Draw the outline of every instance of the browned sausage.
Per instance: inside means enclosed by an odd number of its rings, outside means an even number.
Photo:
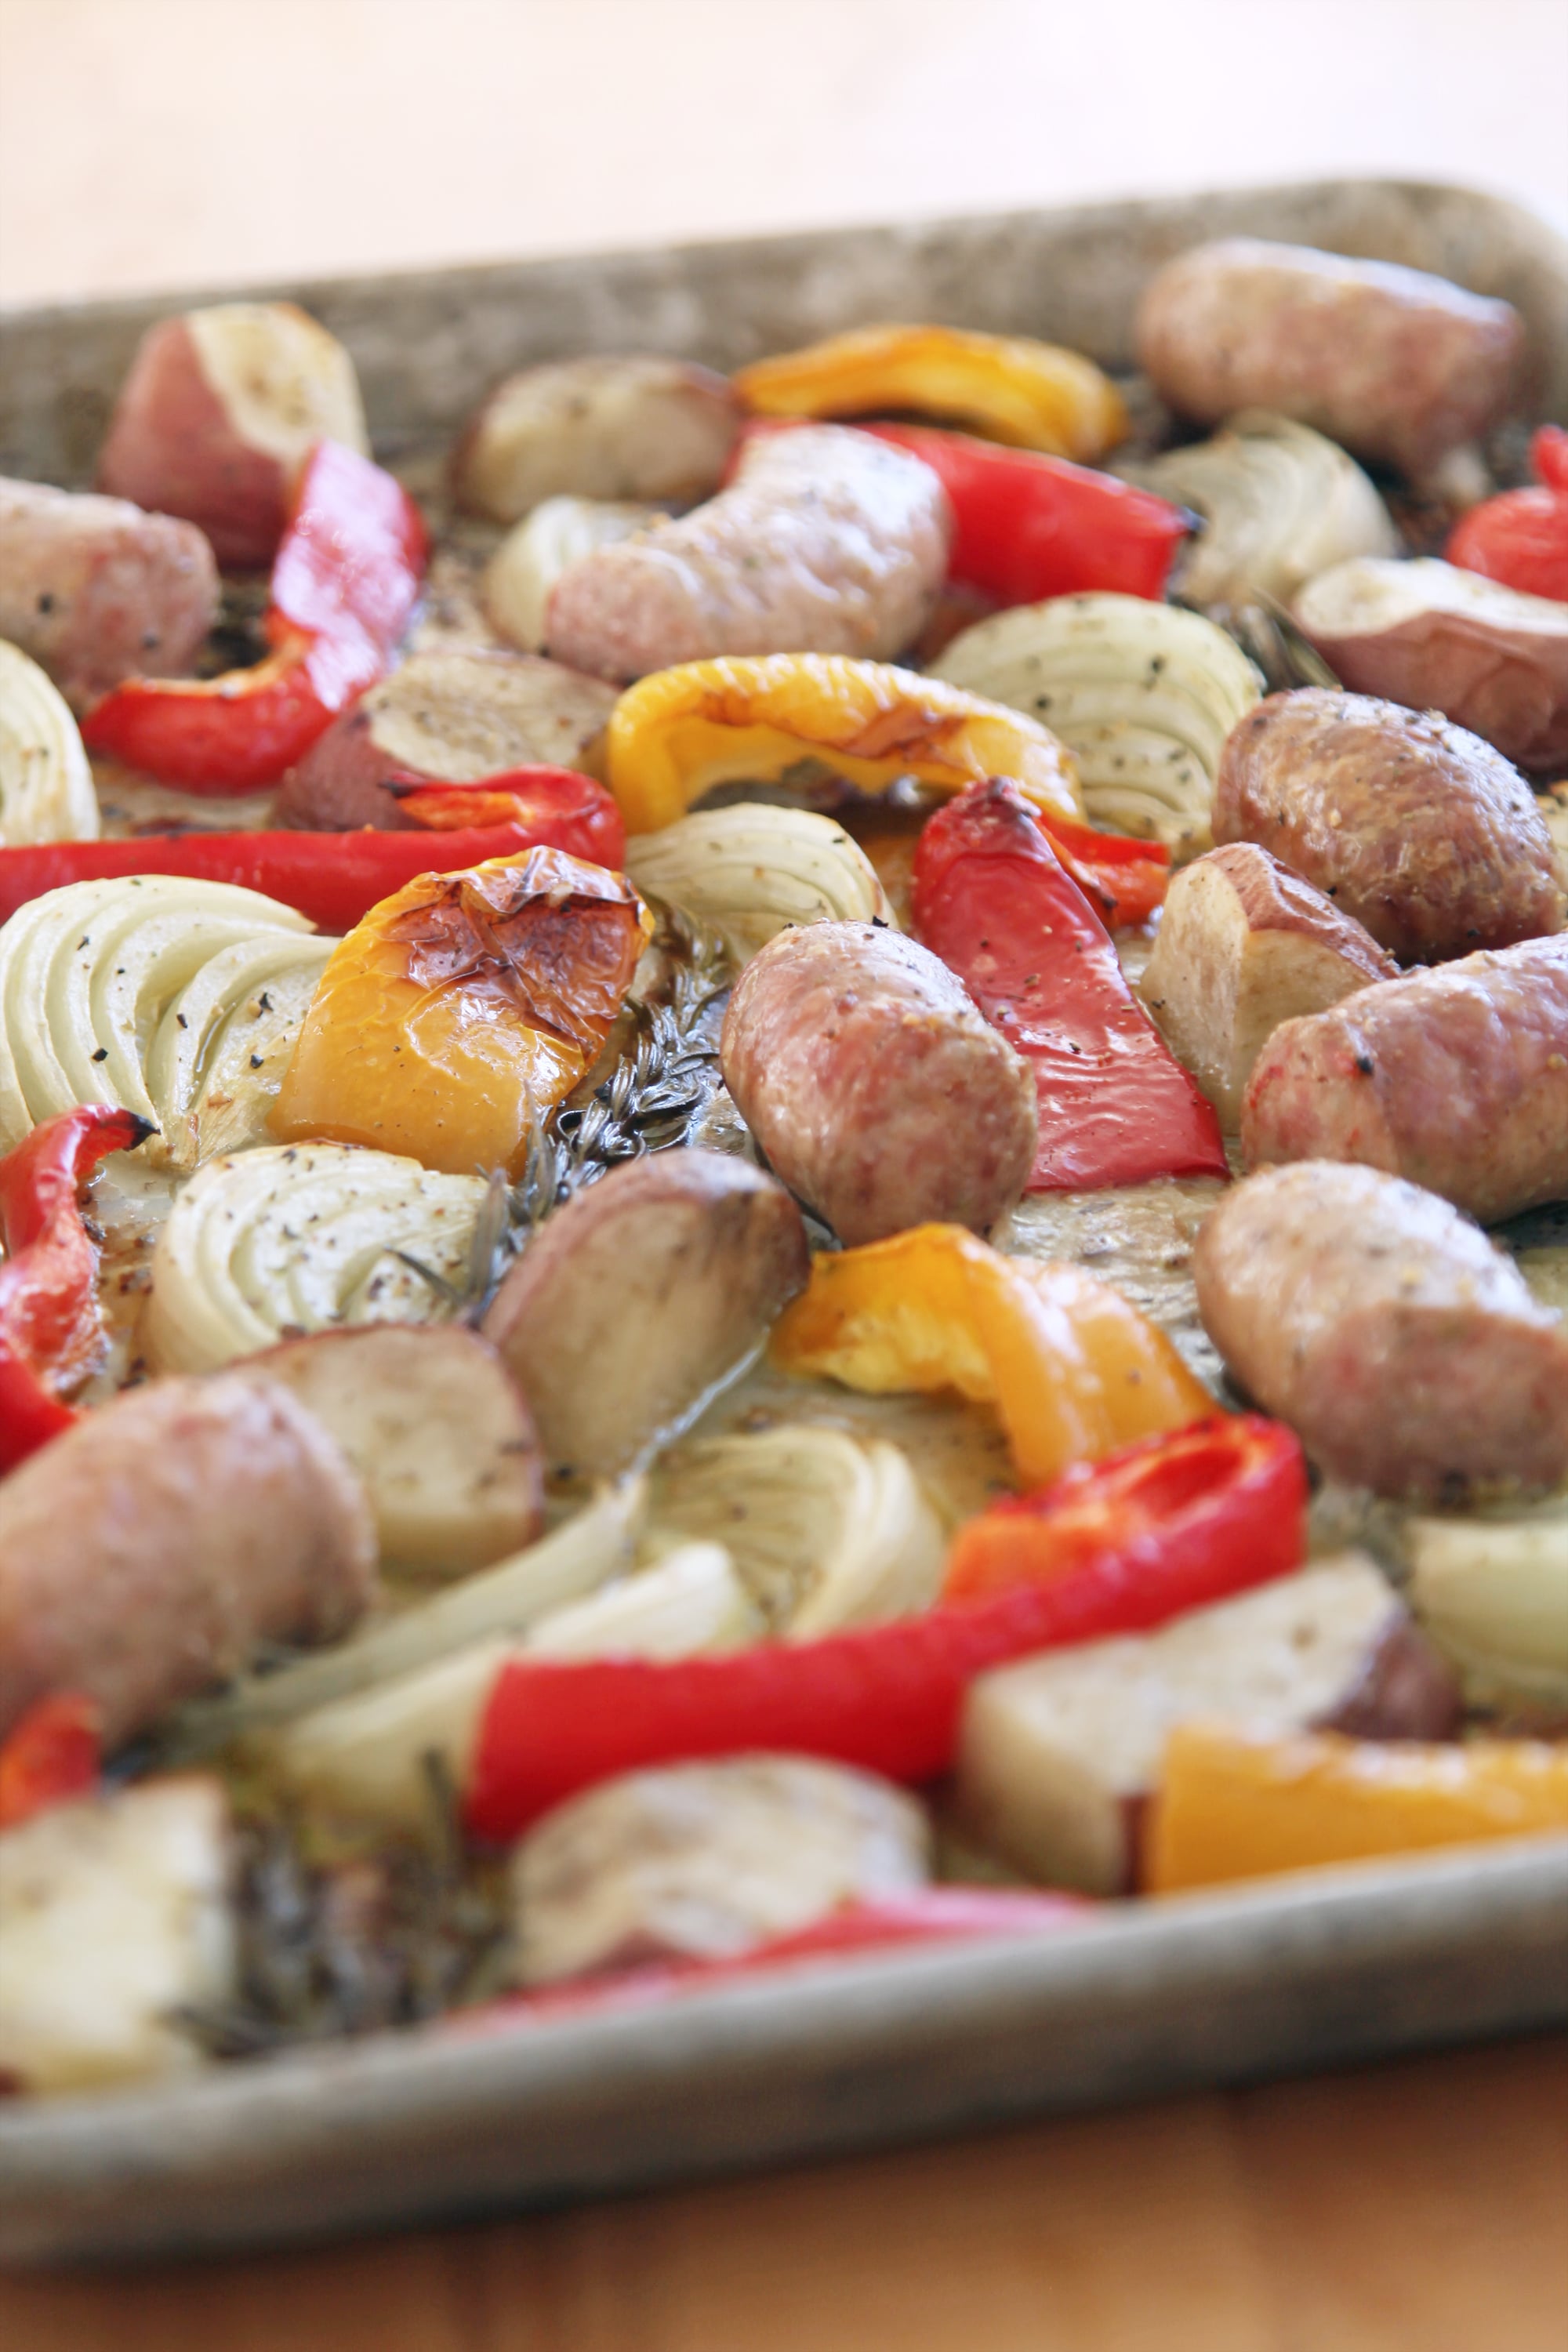
[[[801,650],[889,659],[913,642],[931,612],[944,579],[952,524],[946,496],[930,467],[865,434],[826,425],[763,436],[746,448],[733,486],[689,515],[590,553],[567,568],[551,593],[546,619],[548,650],[557,659],[602,677],[622,680],[703,657]]]
[[[260,1640],[322,1641],[344,1633],[374,1596],[376,1548],[366,1496],[340,1450],[313,1415],[283,1389],[237,1374],[209,1380],[170,1379],[122,1393],[55,1440],[0,1484],[0,1736],[33,1700],[55,1689],[83,1690],[100,1704],[109,1746],[148,1726],[174,1703],[240,1667]]]
[[[1285,1023],[1272,1034],[1256,1065],[1244,1105],[1241,1137],[1248,1165],[1309,1160],[1356,1161],[1406,1177],[1488,1223],[1568,1195],[1568,931],[1498,952],[1485,952],[1362,992],[1327,1011]]]
[[[220,587],[211,548],[195,525],[143,510],[121,499],[68,493],[48,486],[0,479],[0,635],[38,661],[79,711],[128,676],[184,677],[217,614]]]
[[[279,825],[314,830],[410,829],[388,779],[397,778],[465,783],[534,763],[581,769],[596,766],[596,750],[616,697],[602,681],[534,656],[468,649],[416,654],[335,721],[286,775],[273,817]]]
[[[1201,1230],[1193,1262],[1204,1325],[1238,1381],[1261,1406],[1294,1425],[1311,1456],[1331,1475],[1389,1496],[1457,1500],[1473,1485],[1497,1482],[1547,1488],[1568,1474],[1568,1337],[1558,1318],[1534,1300],[1519,1272],[1467,1218],[1429,1192],[1368,1168],[1311,1160],[1250,1175],[1226,1194]]]
[[[1418,714],[1392,703],[1317,688],[1267,698],[1231,730],[1222,753],[1213,808],[1215,841],[1255,841],[1325,893],[1402,962],[1433,962],[1551,933],[1562,924],[1564,905],[1551,839],[1528,784],[1495,749],[1434,713]]]
[[[1523,340],[1521,320],[1509,303],[1474,295],[1440,278],[1405,268],[1244,237],[1201,245],[1163,267],[1144,290],[1135,324],[1138,357],[1163,397],[1185,415],[1213,425],[1249,406],[1273,411],[1315,427],[1363,458],[1391,463],[1415,475],[1502,421]]]
[[[743,971],[731,997],[721,1034],[721,1066],[729,1090],[776,1173],[852,1247],[932,1220],[955,1223],[984,1234],[1017,1202],[1033,1164],[1037,1122],[1035,1085],[1028,1066],[982,1017],[963,986],[931,951],[900,933],[873,924],[837,921],[786,930],[773,940]]]

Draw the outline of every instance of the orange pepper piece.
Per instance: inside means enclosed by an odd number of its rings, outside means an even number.
[[[1005,775],[1043,812],[1082,824],[1083,811],[1076,771],[1065,745],[1028,716],[936,679],[892,666],[842,656],[797,653],[711,658],[653,673],[624,692],[612,714],[606,739],[607,778],[631,833],[656,831],[679,819],[703,793],[723,782],[770,782],[807,759],[825,765],[866,796],[879,796],[907,775],[954,794],[992,775]]]
[[[1150,1891],[1163,1893],[1311,1866],[1568,1828],[1568,1746],[1524,1739],[1429,1745],[1363,1741],[1328,1733],[1274,1740],[1216,1726],[1192,1724],[1172,1731],[1150,1829],[1146,1876]]]
[[[933,1223],[856,1249],[816,1255],[809,1286],[774,1326],[773,1361],[790,1374],[825,1376],[868,1393],[952,1391],[995,1407],[1025,1486],[1043,1485],[1076,1462],[1091,1460],[1213,1413],[1214,1402],[1166,1338],[1114,1291],[1073,1265],[1006,1258],[962,1227]]]
[[[1125,437],[1130,426],[1124,402],[1103,371],[1081,354],[1029,338],[983,332],[934,324],[878,324],[832,336],[795,352],[768,358],[740,370],[731,381],[745,405],[760,415],[824,418],[893,413],[913,413],[959,422],[998,442],[1084,461],[1098,457]]]
[[[616,1018],[654,921],[626,877],[553,849],[537,848],[449,874],[425,874],[375,907],[334,950],[305,1020],[271,1117],[272,1133],[284,1142],[320,1138],[405,1154],[447,1173],[521,1166],[534,1118],[565,1096],[595,1058]]]

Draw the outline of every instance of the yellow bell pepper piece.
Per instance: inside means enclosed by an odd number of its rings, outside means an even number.
[[[939,680],[890,666],[840,656],[779,654],[706,659],[652,673],[623,693],[612,715],[606,739],[607,775],[631,833],[654,832],[679,819],[704,793],[723,782],[770,782],[807,758],[822,762],[868,797],[880,795],[900,776],[911,776],[955,794],[992,775],[1008,776],[1042,810],[1082,823],[1082,801],[1071,756],[1053,734],[1026,715]]]
[[[1007,1258],[960,1226],[929,1223],[860,1248],[816,1255],[809,1286],[774,1326],[772,1358],[787,1373],[826,1377],[867,1393],[957,1391],[967,1399],[994,1405],[1005,1429],[1019,1477],[1027,1488],[1045,1484],[1076,1462],[1098,1459],[1140,1439],[1172,1431],[1215,1411],[1214,1400],[1183,1362],[1172,1343],[1113,1290],[1072,1265]]]
[[[1126,436],[1130,424],[1122,398],[1100,369],[1080,354],[1029,338],[998,335],[938,325],[879,324],[830,337],[796,352],[766,359],[741,370],[731,381],[745,404],[760,415],[821,418],[910,412],[965,425],[998,442],[1084,461],[1094,460]]]
[[[553,849],[534,849],[449,874],[425,874],[374,908],[338,945],[326,967],[296,1044],[269,1124],[279,1141],[323,1139],[409,1155],[431,1169],[454,1173],[521,1166],[535,1117],[563,1097],[595,1060],[616,1018],[654,921],[626,877]]]
[[[1273,1739],[1213,1725],[1179,1726],[1171,1736],[1151,1822],[1145,1876],[1151,1892],[1168,1892],[1306,1867],[1568,1828],[1568,1745],[1506,1739],[1451,1745],[1362,1741],[1329,1733]]]

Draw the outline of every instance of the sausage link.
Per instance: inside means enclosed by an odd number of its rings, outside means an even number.
[[[1193,1262],[1202,1321],[1238,1381],[1259,1404],[1295,1426],[1312,1458],[1330,1475],[1393,1496],[1454,1502],[1474,1486],[1553,1486],[1568,1471],[1568,1339],[1558,1318],[1534,1301],[1518,1271],[1458,1210],[1413,1184],[1366,1167],[1309,1160],[1248,1176],[1226,1196],[1201,1230]]]
[[[1199,246],[1166,265],[1145,289],[1137,314],[1136,344],[1141,362],[1165,400],[1190,417],[1213,425],[1247,407],[1269,410],[1319,429],[1360,457],[1421,475],[1450,450],[1490,430],[1504,417],[1523,341],[1522,322],[1510,303],[1475,295],[1438,277],[1389,263],[1355,260],[1308,248],[1237,237]]]
[[[240,1667],[261,1639],[322,1640],[342,1633],[374,1596],[376,1546],[365,1494],[333,1440],[310,1412],[282,1388],[234,1373],[211,1380],[169,1379],[121,1394],[38,1452],[0,1486],[0,1736],[34,1699],[52,1690],[82,1690],[99,1703],[109,1746],[150,1725],[173,1704]]]
[[[720,1048],[727,1087],[776,1173],[852,1247],[931,1221],[954,1222],[984,1234],[1017,1201],[1032,1167],[1037,1136],[1036,1090],[1028,1064],[981,1016],[963,985],[927,949],[876,924],[826,922],[781,933],[744,969],[727,1010]]]
[[[844,427],[813,426],[760,438],[746,450],[732,487],[689,515],[581,557],[558,580],[546,607],[547,649],[555,660],[601,677],[621,681],[707,656],[808,650],[885,660],[910,646],[925,625],[943,582],[952,525],[946,496],[932,470],[900,450]]]
[[[1270,1036],[1255,1067],[1244,1104],[1241,1132],[1247,1165],[1314,1160],[1360,1162],[1409,1179],[1487,1223],[1568,1195],[1568,931],[1495,953],[1485,952],[1360,992],[1328,1011],[1287,1022]]]
[[[1212,814],[1215,842],[1256,842],[1323,892],[1402,962],[1436,962],[1554,932],[1563,921],[1563,901],[1550,836],[1528,784],[1495,749],[1434,713],[1417,714],[1393,703],[1318,688],[1268,697],[1232,729],[1222,752]]]
[[[129,676],[185,676],[219,609],[219,583],[212,551],[200,529],[165,515],[146,512],[126,500],[8,479],[0,480],[0,634],[39,663],[79,711]]]

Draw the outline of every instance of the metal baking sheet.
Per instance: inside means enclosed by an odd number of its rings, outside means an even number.
[[[274,2243],[536,2203],[1021,2117],[1026,2115],[1568,2022],[1568,1837],[1279,1879],[1219,1894],[1113,1907],[1058,1937],[851,1961],[691,1995],[668,2008],[533,2023],[517,2018],[455,2022],[234,2064],[165,2087],[7,2105],[0,2114],[0,2260],[79,2260]],[[1351,180],[1152,202],[254,289],[300,299],[347,342],[358,364],[377,447],[391,457],[453,430],[484,385],[519,363],[571,352],[640,347],[697,356],[722,367],[874,317],[921,316],[1061,339],[1113,367],[1130,364],[1132,305],[1149,272],[1189,242],[1244,231],[1425,267],[1514,301],[1528,320],[1535,408],[1568,421],[1568,246],[1511,205],[1452,187]],[[0,472],[71,483],[87,479],[118,381],[146,323],[218,291],[10,313],[0,323]]]

